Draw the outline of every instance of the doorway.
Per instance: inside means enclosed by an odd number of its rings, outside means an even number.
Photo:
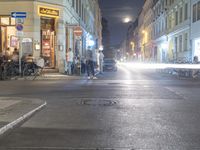
[[[41,54],[45,61],[45,67],[48,68],[55,68],[56,64],[55,46],[55,20],[54,18],[42,17],[41,20]]]

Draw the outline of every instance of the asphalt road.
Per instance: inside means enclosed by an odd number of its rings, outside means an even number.
[[[46,100],[48,104],[47,107],[32,118],[21,127],[10,134],[0,141],[0,150],[8,149],[15,150],[43,150],[92,149],[141,150],[187,150],[200,149],[200,81],[184,80],[179,80],[175,78],[160,74],[153,70],[131,70],[122,65],[117,72],[109,72],[99,76],[97,80],[64,80],[42,81],[10,81],[0,82],[0,96],[5,97],[13,97],[34,98],[38,98]]]

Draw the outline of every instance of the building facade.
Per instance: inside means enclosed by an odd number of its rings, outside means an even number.
[[[190,15],[191,17],[190,10],[190,0],[158,0],[155,4],[153,8],[154,8],[154,39],[156,43],[155,51],[157,51],[157,61],[160,62],[168,62],[187,61],[191,61],[192,57],[192,53],[190,43]]]
[[[142,60],[146,61],[169,62],[191,62],[194,56],[200,57],[200,27],[199,29],[200,21],[200,4],[199,0],[146,0],[142,10],[138,17],[138,26],[133,33],[137,32],[138,37],[137,40],[133,40],[135,46],[136,44],[141,53]]]
[[[194,56],[198,56],[199,59],[200,57],[200,0],[192,0],[191,3],[191,15],[192,13],[191,18],[191,37],[192,53],[193,58]]]
[[[102,37],[101,36],[101,14],[97,0],[61,0],[57,1],[51,0],[17,0],[19,1],[12,0],[8,1],[4,0],[1,0],[0,3],[0,52],[4,53],[8,53],[12,54],[14,48],[19,48],[19,35],[22,39],[21,49],[23,55],[33,55],[36,59],[39,57],[43,57],[45,61],[46,68],[54,68],[59,69],[59,72],[66,72],[66,63],[67,59],[66,54],[69,48],[72,48],[76,59],[84,59],[87,49],[92,49],[95,53],[101,44]],[[11,12],[27,12],[27,17],[24,21],[24,26],[23,33],[17,32],[15,27],[18,21],[17,19],[11,18]]]
[[[146,61],[150,61],[154,60],[155,55],[154,48],[154,44],[153,39],[154,37],[153,33],[154,29],[154,23],[153,21],[154,17],[154,13],[153,9],[154,1],[152,0],[146,0],[144,4],[143,9],[144,17],[143,22],[142,39],[143,39],[142,42],[144,54],[144,58]]]
[[[191,17],[190,8],[190,0],[175,0],[173,1],[167,1],[166,5],[167,7],[167,49],[168,47],[167,57],[168,61],[191,61],[192,59],[192,49],[190,43],[190,28],[191,30],[190,21],[190,15]]]

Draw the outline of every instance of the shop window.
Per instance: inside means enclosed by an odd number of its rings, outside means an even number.
[[[9,26],[15,26],[16,22],[15,24],[15,19],[10,17],[11,16],[0,16],[0,25]]]
[[[1,24],[4,25],[10,25],[10,21],[9,17],[1,17]]]

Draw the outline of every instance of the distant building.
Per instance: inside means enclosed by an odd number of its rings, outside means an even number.
[[[134,42],[134,46],[141,52],[141,56],[142,60],[147,61],[169,62],[180,61],[191,61],[194,55],[200,56],[200,39],[200,27],[199,29],[200,11],[199,13],[200,4],[199,0],[146,0],[142,10],[138,17],[138,27],[135,28],[134,34],[138,36]]]
[[[138,20],[134,21],[136,22],[131,23],[131,24],[128,29],[126,37],[126,46],[125,50],[126,48],[125,56],[130,59],[133,60],[135,56],[133,55],[136,54],[135,43],[134,45],[136,38],[135,40],[136,36],[135,33],[134,33],[136,29],[138,26]]]

